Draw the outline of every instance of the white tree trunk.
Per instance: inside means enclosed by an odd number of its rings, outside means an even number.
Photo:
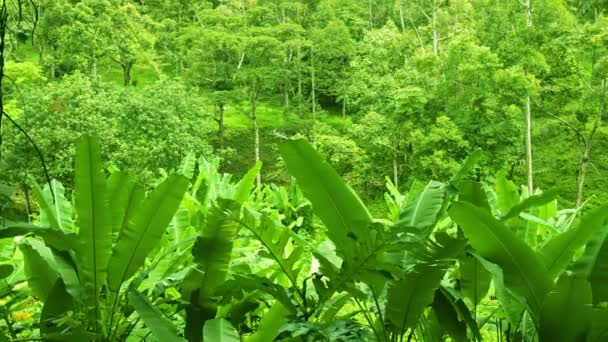
[[[312,126],[312,139],[314,143],[315,137],[316,115],[316,89],[315,91],[316,85],[315,65],[314,60],[314,51],[312,47],[311,50],[311,64],[312,68],[311,73],[311,82],[312,112],[312,117],[313,121]]]
[[[395,146],[393,149],[393,182],[396,188],[398,188],[399,184],[399,175],[398,164],[397,157],[398,159],[397,150]]]
[[[254,147],[255,162],[257,163],[260,159],[260,139],[259,128],[257,122],[257,100],[252,98],[251,107],[251,112],[252,120],[254,131],[255,138]],[[261,172],[256,175],[256,183],[257,187],[261,187]]]
[[[439,37],[437,25],[437,7],[436,0],[434,0],[433,3],[433,15],[432,19],[433,23],[433,47],[434,55],[438,57],[439,41]]]
[[[526,149],[527,171],[527,178],[528,184],[529,194],[532,195],[534,191],[533,184],[533,175],[532,152],[532,129],[531,116],[530,97],[529,94],[526,98]]]

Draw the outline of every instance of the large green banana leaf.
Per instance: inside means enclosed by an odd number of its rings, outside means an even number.
[[[471,203],[477,206],[488,210],[489,211],[491,210],[491,206],[490,206],[486,191],[481,183],[473,181],[465,180],[459,182],[457,187],[458,191],[458,198],[460,201],[467,202]]]
[[[446,296],[445,292],[440,289],[435,291],[434,299],[432,305],[433,311],[437,317],[439,323],[441,327],[451,338],[455,342],[462,342],[466,341],[467,331],[467,326],[463,319],[461,320],[456,309]]]
[[[206,225],[202,228],[201,235],[196,241],[192,249],[195,265],[191,268],[182,285],[182,297],[191,302],[187,309],[186,330],[186,338],[190,341],[200,341],[204,322],[215,317],[217,309],[217,299],[215,295],[216,289],[226,280],[233,247],[233,241],[240,226],[238,219],[240,204],[230,200],[219,200],[217,205],[209,211],[206,221]]]
[[[401,211],[399,220],[395,225],[402,227],[408,227],[422,229],[433,226],[436,222],[443,206],[446,194],[446,189],[444,184],[436,181],[430,181],[427,185],[414,199],[405,204]]]
[[[121,231],[126,225],[133,213],[137,211],[144,197],[144,191],[142,187],[136,184],[134,177],[122,172],[117,171],[111,174],[107,181],[107,185],[109,197],[111,199],[110,203],[111,223],[112,227],[113,239],[115,241]]]
[[[520,196],[516,185],[512,181],[508,180],[504,172],[499,172],[496,177],[496,182],[495,186],[496,192],[498,210],[503,214],[508,212],[512,208],[519,204],[520,200]]]
[[[536,253],[522,241],[517,238],[512,232],[486,210],[465,202],[457,202],[452,204],[449,214],[453,221],[460,226],[472,245],[482,257],[493,263],[497,264],[502,270],[505,284],[512,292],[524,298],[533,315],[537,317],[541,310],[544,298],[552,286],[552,281],[546,268]]]
[[[492,277],[491,273],[486,270],[477,258],[467,253],[462,255],[459,260],[458,277],[458,287],[461,292],[463,297],[469,299],[473,305],[477,305],[484,297],[488,293],[491,283]]]
[[[540,318],[540,327],[538,333],[540,342],[567,341],[585,341],[590,331],[591,326],[592,302],[592,294],[590,284],[585,278],[579,277],[569,274],[564,274],[558,281],[556,286],[547,296],[544,302]]]
[[[259,242],[263,245],[268,254],[266,256],[276,262],[282,271],[294,288],[298,289],[298,275],[301,269],[297,264],[304,252],[302,246],[294,245],[291,239],[292,235],[290,230],[278,221],[264,214],[259,214],[246,208],[244,212],[248,222],[246,226],[254,235]],[[305,300],[300,297],[299,300]]]
[[[49,292],[59,277],[55,264],[53,255],[51,250],[47,247],[42,242],[35,239],[24,239],[18,246],[24,256],[24,267],[25,273],[28,279],[28,284],[34,294],[44,302]]]
[[[279,335],[281,327],[288,322],[288,318],[289,310],[284,307],[278,300],[272,306],[264,315],[261,320],[255,333],[245,340],[248,342],[261,342],[274,341],[277,336]]]
[[[182,175],[189,180],[193,178],[196,166],[196,155],[193,151],[189,151],[182,161],[179,168],[178,173]]]
[[[466,241],[451,239],[446,237],[441,239],[440,243],[429,241],[423,254],[415,264],[411,265],[402,278],[390,284],[387,293],[387,301],[385,307],[387,320],[392,324],[397,333],[404,334],[406,330],[415,327],[419,317],[424,311],[426,307],[432,303],[435,292],[448,267],[454,263],[453,259],[463,251]]]
[[[308,142],[302,139],[286,141],[278,146],[282,157],[286,163],[289,173],[294,176],[303,192],[313,205],[315,213],[323,222],[327,228],[327,235],[335,244],[366,239],[369,235],[369,226],[372,221],[372,217],[360,199],[350,187],[344,184],[337,173]]]
[[[385,252],[388,245],[396,241],[384,239],[385,227],[374,222],[368,210],[353,190],[341,180],[337,173],[307,141],[301,139],[284,142],[279,147],[281,154],[287,165],[289,173],[294,176],[303,193],[312,203],[314,212],[323,222],[327,228],[326,234],[336,247],[336,253],[343,261],[338,281],[339,285],[352,280],[361,280],[372,286],[376,286],[382,283],[382,278],[387,274],[382,272],[390,268],[390,265],[382,264],[379,255]]]
[[[47,228],[25,223],[14,223],[0,229],[0,239],[19,236],[27,235],[29,234],[39,236],[45,241],[46,245],[60,251],[69,251],[78,248],[78,235],[73,233],[67,232],[54,228]]]
[[[241,340],[236,330],[227,320],[221,319],[214,319],[206,322],[204,326],[203,334],[204,338],[203,340],[207,342],[240,342]]]
[[[109,210],[108,198],[106,194],[106,181],[102,165],[100,148],[97,139],[85,136],[80,139],[77,148],[75,166],[75,204],[78,220],[78,228],[79,244],[76,249],[76,261],[81,282],[86,290],[89,305],[94,310],[95,322],[98,318],[100,303],[99,292],[106,282],[108,262],[111,256],[112,244],[112,231]]]
[[[605,236],[608,229],[608,206],[604,206],[595,209],[586,214],[579,220],[577,225],[565,232],[552,237],[541,250],[542,255],[550,275],[553,278],[558,277],[563,270],[571,263],[572,259],[578,250],[584,246],[593,236]],[[591,262],[586,267],[592,267]]]
[[[34,196],[40,208],[40,225],[44,227],[50,227],[70,231],[72,230],[74,223],[72,217],[72,207],[69,201],[65,197],[65,190],[62,184],[58,181],[54,179],[50,182],[53,189],[52,193],[47,183],[43,189],[32,179],[32,188]]]
[[[234,193],[231,195],[231,199],[241,204],[243,204],[248,198],[255,185],[255,180],[260,171],[263,163],[259,161],[251,168],[247,172],[235,187]]]
[[[146,297],[137,291],[132,289],[128,293],[129,302],[131,303],[152,334],[158,341],[162,341],[181,342],[186,340],[179,336],[177,327],[162,314],[157,307],[152,304]]]
[[[469,155],[461,165],[460,169],[454,174],[450,180],[450,184],[455,185],[467,176],[475,167],[480,161],[483,157],[483,153],[480,149],[476,149],[474,152]]]
[[[108,286],[111,291],[118,292],[122,283],[131,277],[144,262],[147,256],[160,241],[165,231],[177,209],[189,184],[186,178],[180,175],[172,175],[154,189],[125,227],[121,230],[117,241],[112,250],[112,254],[108,266]]]
[[[519,214],[533,207],[536,207],[544,205],[554,200],[557,196],[557,191],[548,191],[541,194],[531,196],[514,206],[509,209],[500,219],[505,220],[515,217],[519,216]]]

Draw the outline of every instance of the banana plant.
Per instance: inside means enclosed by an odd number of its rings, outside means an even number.
[[[127,300],[138,296],[127,297],[127,292],[137,291],[128,284],[144,265],[146,259],[160,241],[187,189],[188,181],[180,175],[171,176],[148,193],[129,176],[120,172],[114,172],[108,179],[103,169],[99,144],[96,139],[84,136],[79,140],[76,153],[73,209],[66,200],[59,182],[52,182],[54,197],[50,198],[44,190],[34,190],[41,205],[40,225],[16,224],[0,229],[0,236],[26,235],[19,247],[24,255],[25,269],[30,287],[44,303],[40,319],[40,336],[46,339],[59,339],[63,341],[124,341],[139,321],[130,318],[132,301]],[[142,311],[139,316],[146,316],[146,312]]]
[[[608,232],[608,206],[597,208],[586,213],[564,231],[548,235],[540,245],[535,238],[536,232],[523,234],[518,223],[510,224],[509,220],[523,216],[525,211],[536,206],[542,206],[552,202],[554,195],[538,194],[519,202],[516,192],[512,191],[512,200],[501,203],[502,208],[497,214],[488,207],[465,198],[452,204],[448,214],[464,233],[473,249],[471,253],[485,270],[492,274],[496,294],[515,329],[528,339],[537,338],[541,341],[572,341],[601,340],[606,338],[606,310],[598,303],[608,300],[603,291],[607,279],[605,269],[606,236]],[[528,319],[533,323],[530,330],[523,326]],[[573,319],[563,321],[565,314]]]
[[[185,336],[188,341],[201,341],[205,339],[207,323],[213,325],[218,311],[219,297],[217,290],[227,279],[229,267],[233,251],[233,244],[241,227],[239,222],[241,215],[241,208],[248,199],[254,187],[254,181],[261,168],[261,163],[256,164],[239,182],[232,182],[232,175],[219,173],[219,159],[211,159],[199,158],[197,163],[191,154],[181,163],[180,172],[193,180],[192,185],[185,195],[182,204],[174,221],[175,228],[184,227],[191,227],[197,234],[191,249],[189,265],[181,272],[181,297],[186,303]],[[196,163],[198,167],[198,173],[195,177]],[[166,268],[165,273],[169,272],[171,268]]]
[[[465,248],[466,241],[444,230],[447,206],[454,194],[451,184],[430,182],[415,196],[409,196],[407,202],[400,196],[391,203],[401,203],[398,215],[393,214],[395,223],[374,219],[354,191],[342,181],[334,169],[304,140],[291,140],[280,145],[279,149],[291,175],[295,177],[304,194],[312,202],[314,213],[323,221],[331,248],[323,250],[317,249],[314,253],[321,266],[320,277],[328,283],[320,294],[320,304],[316,310],[322,312],[324,303],[330,303],[332,298],[338,298],[344,290],[349,294],[348,298],[358,306],[377,341],[396,341],[417,331],[420,319],[426,318],[425,311],[443,292],[441,282],[445,274]],[[475,322],[471,319],[467,307],[450,295],[451,300],[444,300],[441,304],[448,303],[450,317],[464,323],[465,332],[469,323],[472,333],[478,334]],[[474,167],[476,153],[450,182],[456,183]],[[442,313],[446,312],[446,305],[435,306]],[[456,309],[463,313],[456,317]]]

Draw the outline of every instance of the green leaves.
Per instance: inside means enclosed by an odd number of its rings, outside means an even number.
[[[440,243],[431,241],[428,242],[427,250],[421,260],[410,266],[402,278],[392,283],[389,287],[387,292],[386,315],[387,319],[393,324],[397,332],[403,334],[406,330],[415,326],[419,317],[427,306],[433,302],[434,295],[447,268],[453,263],[452,260],[461,252],[465,245],[465,241],[448,238],[442,238]]]
[[[129,301],[133,306],[146,325],[158,341],[174,341],[179,342],[186,341],[185,339],[179,336],[177,327],[170,322],[146,297],[136,290],[129,290],[128,295]]]
[[[522,241],[516,238],[514,234],[498,220],[485,210],[464,202],[455,202],[449,211],[450,217],[461,227],[471,244],[483,258],[501,267],[505,283],[511,291],[525,299],[528,306],[533,314],[540,313],[545,296],[551,287],[552,282],[545,266],[535,252]]]
[[[468,253],[459,258],[459,273],[458,282],[459,288],[463,296],[471,301],[476,306],[483,298],[487,294],[490,287],[492,278],[491,275],[475,257],[468,254]]]
[[[177,209],[188,186],[188,182],[183,176],[175,175],[165,180],[162,184],[158,185],[146,199],[137,212],[120,232],[117,242],[112,250],[112,254],[108,266],[108,288],[116,293],[124,281],[132,276],[143,263],[150,252],[159,242]]]
[[[133,213],[137,211],[144,197],[144,192],[142,187],[135,183],[135,179],[127,174],[118,171],[111,174],[107,181],[108,193],[111,199],[110,203],[110,207],[112,231],[115,240],[120,232],[127,224]]]
[[[50,182],[54,192],[51,192],[48,184],[45,185],[44,190],[34,181],[32,181],[32,188],[34,196],[40,207],[40,225],[59,229],[69,231],[73,229],[72,208],[71,203],[65,199],[65,190],[62,184],[54,179]]]
[[[241,340],[237,332],[231,324],[227,321],[223,319],[214,319],[206,322],[203,329],[203,340],[213,342],[240,342]]]
[[[210,210],[205,224],[202,228],[201,235],[196,241],[192,249],[192,253],[195,265],[190,268],[182,286],[182,296],[191,303],[187,309],[186,336],[189,341],[198,341],[205,321],[214,318],[216,314],[218,301],[215,293],[218,287],[224,283],[228,274],[228,269],[232,254],[233,242],[240,226],[238,219],[240,204],[230,200],[221,200]]]
[[[538,195],[534,195],[527,198],[523,201],[512,207],[501,217],[502,220],[506,220],[510,218],[518,216],[521,213],[532,207],[539,206],[546,204],[554,200],[557,195],[556,191],[548,191]]]
[[[41,333],[47,338],[60,334],[69,340],[81,340],[91,333],[96,338],[112,338],[114,317],[124,311],[117,308],[121,285],[135,274],[144,263],[150,252],[157,247],[166,229],[173,217],[189,184],[183,176],[170,176],[153,190],[144,201],[144,191],[130,176],[116,171],[107,181],[101,162],[99,145],[95,139],[84,136],[79,142],[76,158],[74,199],[77,218],[77,234],[68,231],[71,227],[68,218],[61,218],[59,209],[53,210],[66,199],[60,196],[64,190],[59,183],[54,183],[53,188],[61,190],[55,194],[58,202],[47,201],[43,208],[49,212],[43,217],[52,227],[46,228],[25,224],[14,224],[0,229],[0,238],[22,235],[40,236],[44,241],[35,238],[25,237],[20,245],[24,257],[25,269],[30,284],[35,294],[45,301],[41,317]],[[139,298],[135,298],[144,319],[160,325]],[[78,318],[78,329],[75,323],[70,323],[70,329],[60,328],[55,322],[69,320],[70,310]],[[48,191],[41,191],[40,196],[49,196]]]
[[[368,234],[367,227],[372,222],[372,218],[367,209],[351,188],[344,184],[336,172],[304,139],[286,141],[279,146],[280,153],[287,165],[290,174],[296,178],[303,192],[313,205],[316,214],[321,219],[328,229],[327,234],[330,239],[335,242],[363,239]]]
[[[407,203],[401,211],[400,218],[396,225],[402,227],[410,227],[420,229],[427,228],[434,225],[443,206],[446,194],[445,184],[439,182],[431,181],[415,198]]]
[[[258,161],[243,177],[236,186],[235,190],[231,197],[232,199],[241,204],[245,202],[249,196],[255,184],[255,180],[260,171],[262,166],[262,162]]]
[[[597,208],[586,214],[581,218],[576,226],[565,232],[552,237],[541,250],[542,255],[550,275],[553,278],[557,277],[570,263],[575,253],[589,241],[594,235],[605,237],[608,229],[608,206]],[[596,260],[593,256],[598,252],[589,250],[589,255],[578,263],[578,268],[584,273],[583,277],[588,277],[592,267],[594,267]]]
[[[28,284],[35,295],[41,298],[41,300],[45,301],[48,293],[58,279],[58,274],[54,267],[54,259],[52,253],[49,248],[45,246],[43,242],[33,239],[28,239],[19,244],[20,249],[24,255],[25,271],[28,278]]]
[[[77,147],[75,166],[75,206],[78,217],[78,234],[80,243],[76,250],[79,257],[77,261],[81,280],[91,296],[97,311],[99,306],[98,299],[98,292],[107,279],[107,268],[112,248],[112,231],[109,210],[109,203],[106,194],[106,185],[104,171],[102,167],[100,148],[97,140],[86,136],[81,138]]]
[[[559,280],[555,288],[548,294],[543,306],[540,318],[540,322],[539,337],[540,341],[585,341],[591,326],[591,322],[592,308],[591,310],[592,296],[591,287],[589,283],[586,279],[568,274],[564,274]]]

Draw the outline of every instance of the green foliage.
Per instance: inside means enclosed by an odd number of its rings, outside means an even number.
[[[508,1],[472,0],[439,1],[259,0],[149,0],[9,1],[1,18],[3,67],[0,132],[0,340],[121,341],[129,340],[376,341],[508,340],[515,341],[606,340],[608,269],[606,95],[608,36],[605,1],[537,0]],[[531,158],[528,162],[526,141],[531,141]]]
[[[59,180],[71,189],[70,176],[72,172],[71,156],[75,150],[76,137],[82,134],[94,134],[105,142],[102,153],[111,159],[115,166],[131,173],[147,183],[151,182],[161,168],[169,170],[177,167],[181,158],[191,151],[201,154],[209,154],[209,146],[206,142],[208,127],[200,97],[191,95],[183,85],[169,80],[159,81],[140,90],[117,89],[105,83],[89,79],[79,73],[44,86],[31,88],[22,94],[19,105],[24,107],[26,116],[19,120],[22,124],[27,120],[27,130],[43,153],[51,176]],[[3,153],[2,164],[12,166],[5,177],[19,183],[26,174],[34,174],[38,181],[43,180],[39,163],[34,162],[35,152],[22,136],[11,128],[5,134],[8,153]]]

